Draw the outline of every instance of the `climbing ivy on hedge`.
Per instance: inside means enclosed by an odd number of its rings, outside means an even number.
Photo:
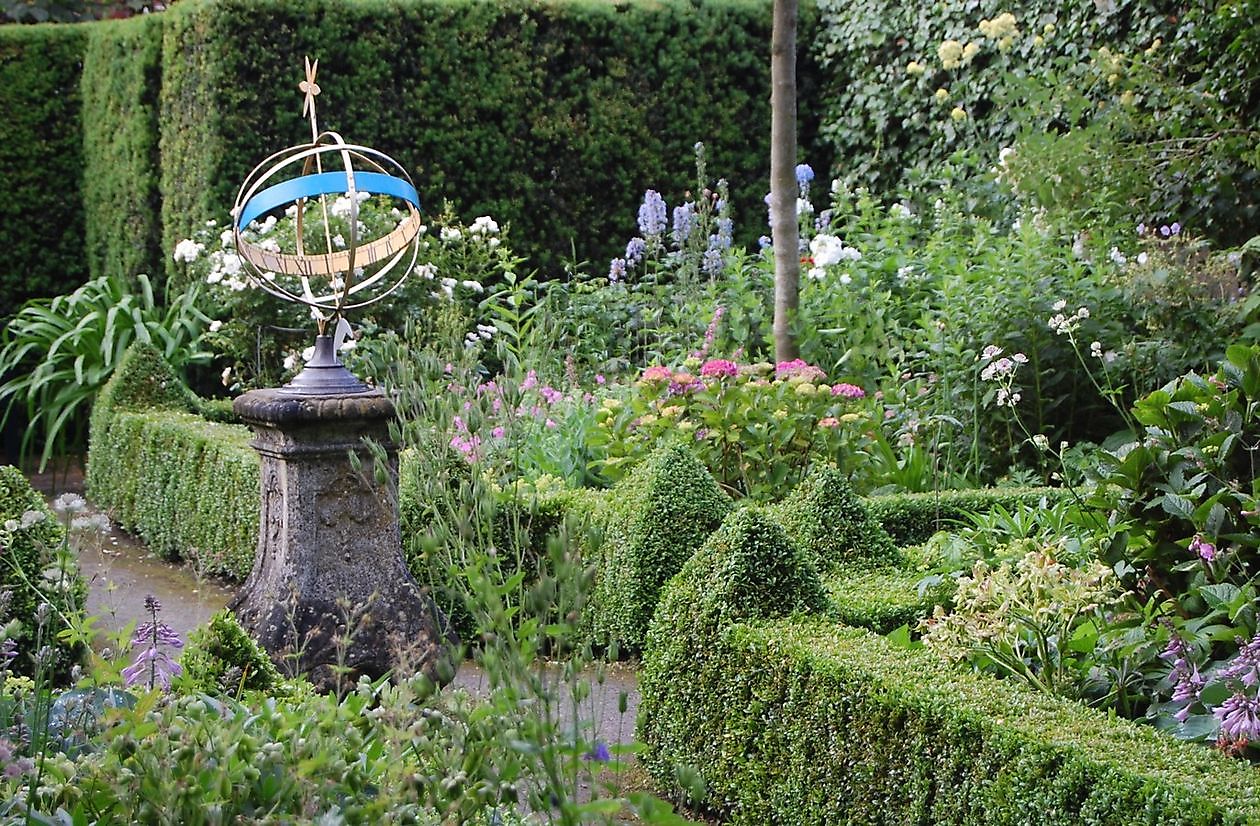
[[[90,277],[114,276],[131,278],[142,272],[158,278],[165,274],[161,251],[158,138],[158,97],[160,88],[162,47],[161,15],[144,15],[121,21],[106,21],[86,27],[88,35],[82,75],[84,177],[82,195],[85,213],[85,244]]]
[[[79,194],[83,172],[80,72],[87,34],[83,27],[50,25],[0,26],[0,110],[4,118],[3,138],[0,142],[0,179],[4,180],[0,209],[0,322],[13,314],[28,299],[68,292],[82,282],[87,272],[83,256],[84,214]]]

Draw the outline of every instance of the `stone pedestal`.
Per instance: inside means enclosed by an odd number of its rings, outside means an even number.
[[[395,414],[394,405],[379,391],[333,395],[301,395],[271,389],[250,391],[235,400],[234,410],[254,431],[253,447],[261,454],[261,516],[259,546],[251,575],[231,605],[243,624],[284,670],[294,666],[323,689],[335,687],[338,664],[349,668],[340,679],[344,687],[363,673],[375,678],[390,670],[400,677],[422,672],[439,683],[453,674],[448,658],[455,640],[433,602],[411,577],[402,557],[397,504],[397,449],[387,443],[386,484],[376,482],[373,457],[362,441],[366,436],[386,445],[388,424]],[[352,451],[361,462],[356,471],[349,458]]]

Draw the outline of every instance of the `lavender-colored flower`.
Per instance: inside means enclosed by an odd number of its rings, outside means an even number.
[[[627,244],[625,252],[625,259],[628,266],[633,266],[639,263],[643,258],[646,252],[646,243],[645,239],[638,237],[633,237]]]
[[[1256,740],[1260,738],[1260,700],[1249,698],[1241,692],[1237,692],[1212,712],[1221,724],[1221,734],[1234,739]]]
[[[3,662],[3,668],[7,669],[15,658],[17,657],[18,651],[16,639],[11,638],[6,638],[0,645],[0,658]]]
[[[673,222],[672,237],[676,245],[681,246],[690,236],[695,224],[695,218],[694,203],[687,202],[673,209]]]
[[[610,751],[607,745],[601,741],[597,741],[591,751],[584,754],[582,758],[589,761],[602,762],[608,762],[612,759]]]
[[[716,277],[721,274],[724,265],[724,261],[721,249],[711,245],[706,251],[703,256],[701,264],[702,271],[709,277]]]
[[[1204,561],[1210,563],[1216,560],[1217,550],[1215,545],[1204,540],[1200,535],[1196,535],[1190,544],[1188,550],[1196,554]]]
[[[1222,669],[1219,676],[1223,679],[1241,681],[1244,686],[1255,687],[1260,681],[1260,632],[1251,640],[1244,644],[1240,641],[1240,649],[1233,659]]]
[[[162,650],[160,646],[167,646],[177,650],[182,649],[184,643],[177,633],[157,617],[162,604],[150,594],[145,601],[145,607],[151,618],[136,628],[131,643],[133,647],[138,647],[139,651],[131,665],[123,669],[122,674],[125,684],[130,687],[142,682],[147,678],[148,688],[152,689],[160,683],[164,691],[170,689],[171,678],[183,673],[181,667]]]
[[[1136,225],[1136,234],[1140,236],[1146,234],[1147,226],[1141,222]]]
[[[615,284],[624,280],[626,276],[626,260],[622,258],[614,258],[610,263],[608,278],[610,284]]]
[[[758,241],[759,249],[764,250],[770,248],[772,244],[771,237],[763,235],[759,237]]]
[[[1176,236],[1180,234],[1182,227],[1179,222],[1175,222],[1169,227],[1171,236]]]
[[[642,234],[647,237],[661,236],[666,227],[666,205],[661,195],[654,190],[647,190],[638,212],[638,225]]]
[[[815,177],[815,173],[810,165],[803,163],[795,167],[795,175],[799,188],[803,190],[806,189]]]
[[[732,246],[733,232],[733,220],[728,217],[718,218],[716,223],[718,231],[717,237],[723,249],[728,249]]]
[[[1171,228],[1166,225],[1161,225],[1158,230],[1160,235],[1165,238],[1170,237],[1171,233]]]

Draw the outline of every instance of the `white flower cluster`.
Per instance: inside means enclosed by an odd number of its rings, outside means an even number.
[[[808,272],[809,277],[820,281],[825,275],[825,267],[840,263],[860,260],[862,256],[859,250],[853,247],[846,246],[839,237],[827,234],[819,234],[810,241],[810,250],[814,265]],[[842,284],[850,284],[851,278],[846,272],[839,279]]]
[[[335,217],[344,218],[348,218],[351,212],[351,204],[350,193],[345,193],[344,195],[337,197],[329,208],[330,213]],[[360,205],[370,197],[370,193],[361,191],[355,193],[355,201]]]
[[[1049,318],[1048,325],[1053,332],[1060,335],[1073,335],[1080,326],[1081,322],[1090,316],[1089,308],[1081,306],[1073,315],[1066,315],[1063,311],[1066,307],[1066,301],[1060,299],[1052,307],[1056,314]]]
[[[499,225],[489,216],[479,216],[474,220],[473,224],[469,226],[468,231],[470,235],[497,235],[499,231]]]
[[[1015,407],[1020,401],[1022,397],[1018,389],[1014,387],[1014,377],[1019,366],[1029,362],[1025,354],[1017,352],[1007,357],[1003,355],[1003,349],[995,345],[987,345],[978,359],[990,362],[981,370],[980,377],[983,381],[999,383],[996,395],[996,404],[1000,407]]]
[[[1023,353],[1015,353],[1008,357],[1003,357],[993,360],[982,369],[980,376],[983,381],[994,381],[1014,374],[1018,366],[1028,362],[1028,358]]]
[[[205,249],[204,244],[199,243],[190,239],[184,239],[177,244],[173,253],[173,257],[176,262],[193,263]]]
[[[487,341],[491,340],[496,332],[496,328],[492,325],[480,324],[476,324],[476,332],[470,332],[466,334],[465,346],[469,347],[474,345],[480,341]]]

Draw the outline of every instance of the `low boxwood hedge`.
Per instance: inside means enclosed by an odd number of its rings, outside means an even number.
[[[1064,488],[999,488],[964,490],[946,490],[934,492],[886,495],[869,497],[864,501],[872,517],[884,527],[898,546],[916,545],[925,541],[938,531],[959,524],[970,513],[984,513],[999,505],[1008,509],[1023,505],[1051,504],[1067,497],[1070,493]]]
[[[736,512],[666,587],[649,635],[640,682],[639,735],[646,742],[641,760],[658,784],[717,812],[728,823],[971,824],[1260,824],[1260,786],[1255,768],[1198,745],[1180,743],[1152,729],[1005,681],[959,670],[925,649],[904,649],[866,630],[838,625],[823,616],[827,608],[807,559],[777,527],[753,510]]]

